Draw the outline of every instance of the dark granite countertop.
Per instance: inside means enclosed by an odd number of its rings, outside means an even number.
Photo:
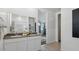
[[[30,37],[41,36],[36,34],[37,35],[32,34],[34,35],[24,36],[20,35],[12,36],[7,36],[3,38],[4,40],[9,39],[11,39],[22,38]]]

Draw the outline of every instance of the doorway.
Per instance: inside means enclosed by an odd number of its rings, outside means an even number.
[[[59,49],[60,51],[61,49],[61,12],[57,12],[56,15],[56,42],[58,43]]]
[[[58,42],[61,43],[61,14],[58,14]]]
[[[60,43],[61,46],[61,12],[57,12],[56,15],[56,42]]]

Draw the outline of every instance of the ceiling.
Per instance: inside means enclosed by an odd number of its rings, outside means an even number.
[[[36,14],[36,10],[37,8],[0,8],[0,11],[10,12],[15,13],[20,15],[24,15],[22,16],[30,14],[34,15],[35,12]],[[61,8],[38,8],[40,10],[45,11],[43,12],[48,11],[50,12],[50,11],[55,13],[61,11]]]
[[[58,12],[61,11],[61,8],[45,8],[46,10],[54,12]]]
[[[61,10],[61,8],[40,8],[38,9],[42,12],[46,12],[44,11],[49,12],[54,12],[54,13],[62,11]]]

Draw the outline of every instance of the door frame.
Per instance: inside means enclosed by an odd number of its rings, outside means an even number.
[[[56,15],[56,40],[58,43],[58,15],[62,13],[61,12],[57,12]]]

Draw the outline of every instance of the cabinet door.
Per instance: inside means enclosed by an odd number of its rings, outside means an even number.
[[[9,42],[7,43],[6,41],[5,46],[5,51],[17,51],[17,47],[16,42]]]
[[[33,46],[35,46],[35,50],[40,50],[41,48],[41,38],[40,37],[36,37],[34,41],[35,41],[35,45]]]
[[[31,36],[28,40],[28,51],[34,51],[35,49],[35,45],[34,38],[31,38]]]
[[[27,47],[27,38],[23,38],[18,41],[17,42],[17,51],[27,51],[28,50]]]
[[[3,49],[3,46],[1,40],[0,42],[0,51],[4,50]]]
[[[41,41],[40,37],[29,37],[28,42],[28,50],[31,51],[35,51],[40,50],[41,45]]]

